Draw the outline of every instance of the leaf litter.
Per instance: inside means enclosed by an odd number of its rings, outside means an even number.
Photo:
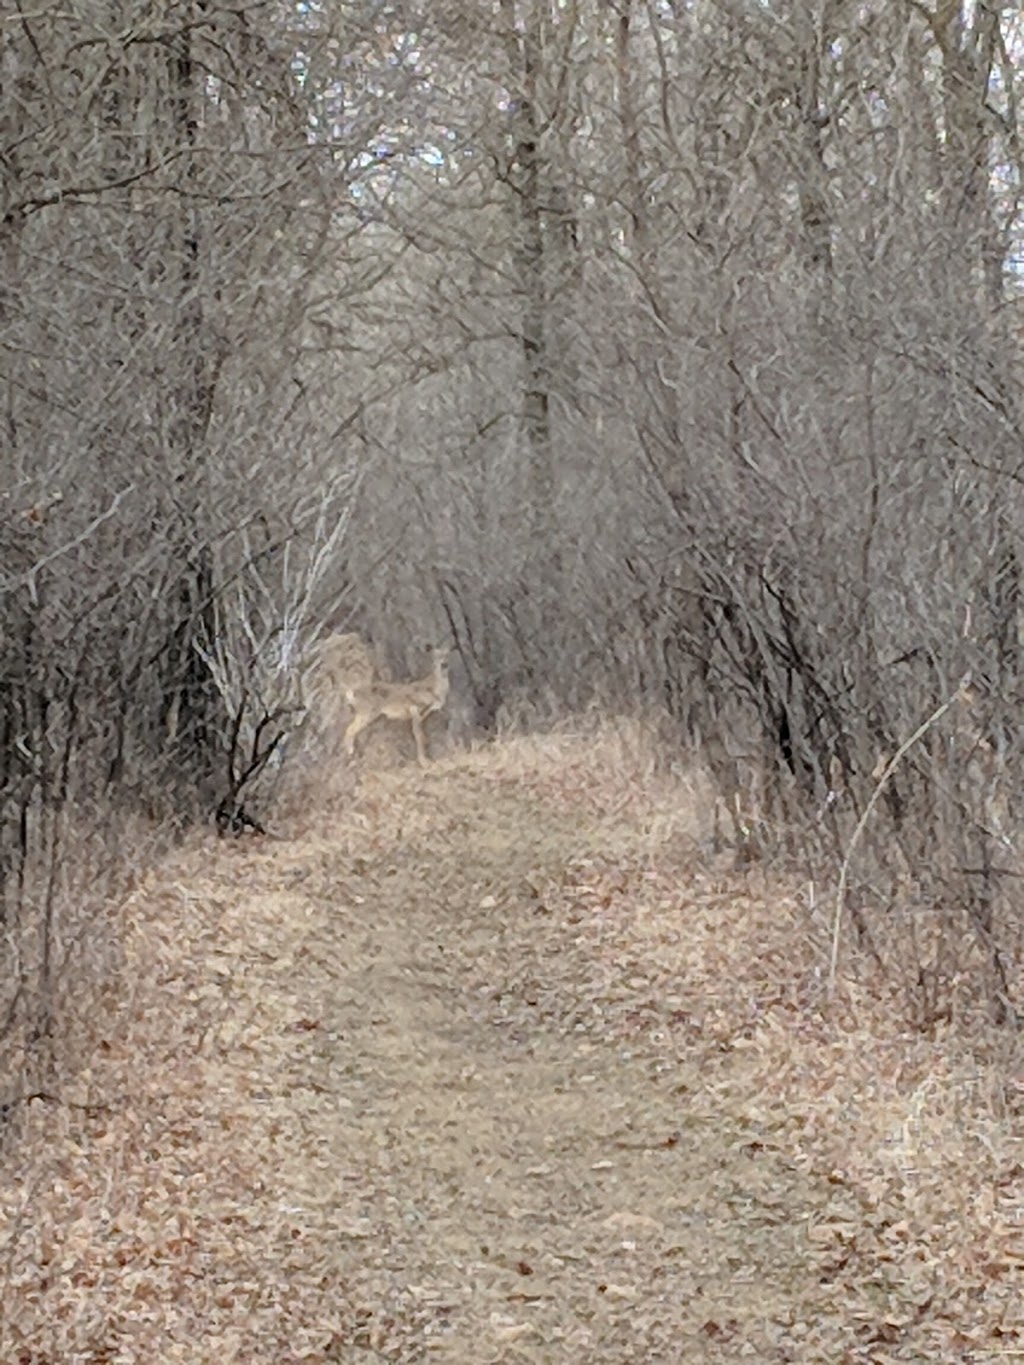
[[[1024,1354],[1024,1152],[1019,1061],[978,1041],[913,1033],[884,986],[855,987],[828,1003],[821,988],[821,954],[795,886],[751,867],[739,873],[707,852],[707,798],[697,777],[658,775],[628,730],[597,730],[509,740],[414,771],[368,772],[355,805],[309,815],[282,841],[192,844],[158,869],[125,911],[126,967],[117,1006],[96,1007],[86,1061],[53,1096],[24,1104],[0,1159],[0,1360],[35,1365],[75,1362],[586,1361],[988,1361]]]

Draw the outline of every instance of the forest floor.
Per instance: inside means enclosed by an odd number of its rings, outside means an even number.
[[[708,853],[708,803],[698,781],[656,776],[628,738],[601,730],[508,741],[417,768],[368,771],[345,808],[308,814],[285,839],[207,840],[180,851],[127,904],[126,988],[97,1021],[86,1062],[57,1095],[27,1103],[0,1157],[0,1363],[163,1362],[517,1362],[590,1363],[986,1361],[1024,1357],[1024,1088],[1001,1059],[901,1028],[895,1002],[850,985],[828,1003],[821,980],[829,927],[809,913],[804,889]]]

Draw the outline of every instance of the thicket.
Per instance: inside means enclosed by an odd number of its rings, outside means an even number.
[[[590,703],[669,716],[668,753],[697,739],[731,811],[740,854],[797,858],[826,883],[844,866],[841,937],[901,976],[924,1023],[977,999],[1001,1022],[1018,1021],[1021,935],[1014,819],[1021,803],[1021,135],[1017,7],[868,3],[543,4],[543,0],[218,6],[206,0],[72,4],[6,8],[0,28],[0,881],[4,935],[0,1017],[7,1079],[42,1067],[59,1029],[58,1003],[117,954],[117,923],[99,911],[157,840],[200,818],[229,831],[269,817],[259,780],[280,767],[303,715],[302,663],[322,633],[357,628],[395,671],[415,669],[431,636],[455,644],[467,726],[489,732],[511,708],[563,711]]]

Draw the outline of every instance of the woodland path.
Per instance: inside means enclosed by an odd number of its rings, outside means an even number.
[[[737,890],[700,869],[696,810],[660,813],[657,784],[593,762],[583,741],[547,751],[524,743],[517,757],[470,754],[418,770],[367,773],[353,805],[284,840],[211,843],[181,853],[169,875],[138,898],[133,924],[132,997],[115,1013],[77,1090],[84,1109],[66,1109],[26,1181],[21,1230],[5,1265],[15,1306],[4,1327],[4,1361],[372,1362],[683,1362],[923,1359],[860,1348],[872,1312],[866,1302],[836,1310],[835,1228],[847,1191],[800,1139],[809,1114],[771,1096],[781,1065],[759,1042],[798,1008],[804,965],[789,959],[771,999],[732,969]],[[58,1209],[30,1228],[34,1189]]]

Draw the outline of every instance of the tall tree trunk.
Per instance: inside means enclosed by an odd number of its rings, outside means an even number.
[[[171,432],[174,499],[181,526],[182,567],[175,591],[176,619],[168,649],[168,690],[164,705],[165,732],[173,735],[175,758],[187,779],[202,783],[218,764],[219,695],[197,645],[213,637],[214,581],[205,504],[207,497],[206,444],[216,385],[216,363],[204,315],[202,287],[202,232],[197,157],[202,68],[196,65],[193,50],[195,21],[207,12],[207,0],[192,0],[187,18],[174,40],[170,55],[173,98],[172,140],[182,166],[176,241],[177,307],[171,363],[178,365]]]
[[[517,252],[522,294],[521,335],[525,375],[523,417],[531,464],[531,517],[535,536],[547,553],[553,553],[551,511],[555,488],[551,439],[550,364],[548,350],[548,309],[544,211],[542,199],[542,161],[540,116],[537,103],[541,50],[539,17],[532,9],[520,23],[515,0],[501,0],[509,67],[509,81],[514,104],[508,174],[518,216]]]
[[[633,0],[617,0],[615,26],[616,79],[619,117],[624,157],[625,182],[628,187],[629,199],[627,208],[630,215],[632,241],[642,261],[650,244],[644,192],[645,175],[639,126],[631,45],[631,32]]]

